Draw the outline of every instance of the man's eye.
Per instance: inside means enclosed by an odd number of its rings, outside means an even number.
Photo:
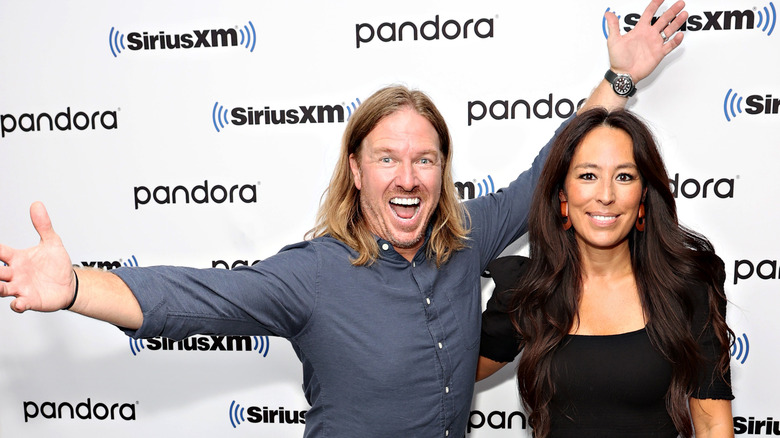
[[[380,159],[380,162],[385,163],[390,163],[391,161],[392,160],[388,157],[384,157]]]

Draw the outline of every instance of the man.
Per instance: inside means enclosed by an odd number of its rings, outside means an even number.
[[[0,296],[15,296],[10,306],[17,312],[67,309],[121,326],[130,336],[181,338],[196,334],[273,335],[289,338],[303,365],[305,394],[312,408],[306,414],[306,436],[362,437],[371,436],[463,437],[469,413],[478,354],[480,323],[480,274],[489,261],[525,232],[528,206],[547,148],[535,160],[532,167],[504,190],[461,204],[457,200],[451,174],[450,137],[442,116],[424,93],[391,86],[374,94],[360,106],[347,125],[341,155],[310,240],[285,247],[278,254],[254,265],[229,271],[166,267],[119,269],[109,272],[84,269],[72,270],[70,260],[41,203],[31,206],[31,217],[42,243],[22,251],[0,245],[0,259],[9,265],[0,269]],[[621,37],[616,16],[607,13],[611,72],[630,75],[637,82],[650,74],[667,53],[681,43],[682,34],[669,38],[686,20],[682,1],[675,4],[652,25],[651,19],[663,0],[652,0],[635,29]],[[611,75],[600,83],[582,109],[598,105],[613,108],[624,106],[633,87],[626,76]]]

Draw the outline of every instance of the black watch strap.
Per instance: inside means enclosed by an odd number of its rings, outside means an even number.
[[[612,84],[612,87],[616,94],[626,97],[632,97],[636,92],[636,88],[630,75],[626,74],[618,74],[610,69],[605,73],[604,77],[608,82]]]

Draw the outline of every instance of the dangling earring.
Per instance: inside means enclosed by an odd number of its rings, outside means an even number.
[[[568,216],[568,202],[566,201],[560,201],[560,207],[562,218],[564,231],[568,230],[571,228],[572,224]]]
[[[635,225],[637,230],[641,232],[645,230],[645,210],[644,203],[640,203],[637,220]]]

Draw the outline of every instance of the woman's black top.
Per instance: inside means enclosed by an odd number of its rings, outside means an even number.
[[[552,374],[555,390],[550,406],[551,424],[551,437],[676,437],[678,433],[666,409],[664,398],[671,381],[672,366],[652,345],[645,329],[632,332],[605,336],[567,335],[553,355]],[[529,259],[517,256],[499,258],[490,264],[488,270],[497,285],[483,315],[480,354],[497,362],[512,362],[522,347],[522,343],[512,325],[508,310],[511,294]],[[692,397],[733,400],[729,373],[722,377],[715,367],[719,344],[711,325],[704,329],[708,314],[707,291],[702,284],[691,289],[694,304],[693,333],[703,333],[698,342],[705,359],[704,368],[700,374],[699,387]]]

